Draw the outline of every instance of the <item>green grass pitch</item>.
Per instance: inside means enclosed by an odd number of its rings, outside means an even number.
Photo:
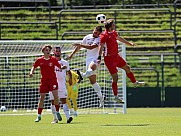
[[[48,114],[42,115],[42,120],[38,123],[34,122],[36,115],[20,115],[16,116],[12,115],[5,116],[0,114],[0,136],[181,136],[181,108],[127,108],[127,114],[94,114],[80,115],[76,116],[71,124],[67,124],[63,114],[63,120],[57,124],[51,124],[52,119],[52,115]]]

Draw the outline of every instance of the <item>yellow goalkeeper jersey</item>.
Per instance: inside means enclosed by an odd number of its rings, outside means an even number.
[[[72,86],[73,86],[77,83],[79,79],[78,80],[79,75],[75,72],[71,70],[70,70],[72,74]],[[70,86],[68,80],[69,82],[69,77],[70,76],[66,75],[66,85],[69,86]]]

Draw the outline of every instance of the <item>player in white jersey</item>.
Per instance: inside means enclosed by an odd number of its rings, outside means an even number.
[[[69,63],[65,60],[61,58],[61,48],[59,47],[55,47],[54,51],[54,55],[58,61],[63,67],[61,70],[56,67],[55,70],[56,75],[58,84],[58,95],[63,106],[63,109],[67,119],[67,123],[69,123],[74,119],[70,116],[68,106],[66,102],[67,95],[66,82],[66,75],[67,73],[70,78],[69,83],[71,86],[72,82],[72,75],[70,71]],[[57,119],[57,117],[55,113],[55,109],[53,99],[54,101],[54,98],[51,92],[49,93],[50,97],[51,102],[52,100],[51,109],[54,116],[54,121],[53,119],[52,123],[58,123],[58,120],[61,121],[62,119]]]
[[[89,34],[84,37],[82,43],[75,43],[74,46],[76,47],[74,51],[68,56],[68,59],[71,59],[75,53],[79,51],[82,47],[83,48],[87,49],[86,58],[86,72],[84,73],[79,73],[79,71],[76,72],[83,77],[88,77],[92,85],[100,100],[100,107],[102,107],[104,103],[104,96],[102,94],[100,85],[96,82],[96,70],[98,66],[97,59],[99,51],[98,44],[99,46],[100,37],[98,36],[102,33],[102,29],[101,26],[96,26],[98,27],[95,27],[92,34]]]

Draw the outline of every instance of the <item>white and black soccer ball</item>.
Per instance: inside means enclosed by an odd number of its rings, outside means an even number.
[[[7,110],[5,106],[1,106],[1,110],[0,108],[1,112],[5,112]]]
[[[103,24],[106,20],[106,16],[103,14],[98,14],[96,17],[96,21],[98,21],[98,23]]]

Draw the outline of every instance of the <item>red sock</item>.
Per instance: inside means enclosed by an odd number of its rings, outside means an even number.
[[[38,114],[41,114],[43,109],[44,108],[39,108],[38,106]]]
[[[133,73],[134,72],[129,72],[131,73],[127,73],[127,77],[131,80],[132,83],[135,83],[136,81],[135,77]]]
[[[52,104],[53,106],[54,104],[54,100],[51,100]]]
[[[112,80],[112,87],[114,95],[115,96],[119,95],[118,94],[118,91],[117,82],[113,82]]]
[[[59,108],[60,106],[59,105],[55,105],[56,111],[59,112]]]

